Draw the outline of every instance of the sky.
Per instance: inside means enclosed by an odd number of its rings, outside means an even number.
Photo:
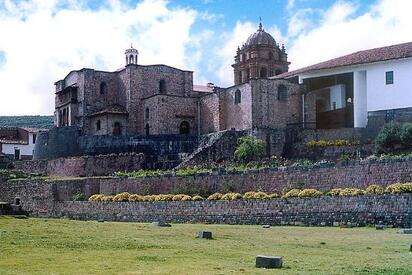
[[[412,15],[412,1],[408,0],[200,0],[102,0],[0,0],[0,115],[49,115],[54,113],[54,82],[65,77],[72,70],[77,70],[85,67],[100,70],[114,71],[124,66],[124,52],[131,44],[139,50],[139,64],[165,64],[182,69],[194,71],[194,82],[201,85],[210,82],[222,87],[233,86],[233,75],[232,66],[236,50],[257,28],[261,17],[265,31],[271,33],[278,43],[285,44],[292,70],[360,50],[412,41]]]

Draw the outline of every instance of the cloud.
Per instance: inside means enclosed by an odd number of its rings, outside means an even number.
[[[199,13],[189,8],[170,8],[166,0],[145,0],[131,7],[119,1],[109,1],[93,10],[85,6],[83,1],[32,0],[19,2],[5,0],[0,8],[0,53],[3,53],[5,62],[0,66],[0,82],[2,86],[0,93],[0,115],[21,114],[51,114],[54,110],[54,82],[62,78],[71,70],[87,67],[112,71],[124,65],[123,51],[132,43],[140,50],[139,63],[146,64],[163,63],[185,69],[187,64],[187,46],[192,40],[190,29]]]
[[[294,28],[299,30],[299,35],[294,38],[289,36],[289,59],[292,63],[290,68],[295,69],[361,50],[412,41],[412,32],[409,30],[412,25],[412,18],[409,11],[412,9],[412,1],[394,0],[382,0],[366,9],[368,10],[360,14],[358,5],[347,1],[338,1],[331,7],[323,11],[319,12],[320,21],[316,24],[305,24],[301,27],[298,22]]]

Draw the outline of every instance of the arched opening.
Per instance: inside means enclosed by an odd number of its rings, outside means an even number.
[[[267,78],[267,69],[264,67],[263,66],[260,70],[260,77],[263,78]]]
[[[106,94],[107,90],[107,86],[106,82],[101,82],[100,85],[100,94]]]
[[[275,71],[275,75],[279,75],[282,74],[282,70],[278,69]]]
[[[149,120],[150,114],[149,108],[146,108],[145,111],[145,119],[148,120]]]
[[[122,126],[120,122],[115,122],[114,124],[113,131],[113,135],[116,136],[120,136],[122,133]]]
[[[134,60],[133,55],[130,55],[130,64],[134,64]]]
[[[250,78],[250,69],[247,69],[246,74],[246,82],[248,82]]]
[[[101,122],[99,119],[96,123],[96,131],[100,131],[101,129]]]
[[[242,54],[242,60],[240,61],[244,61],[242,62],[246,61],[246,54],[244,54],[246,53]]]
[[[269,60],[272,60],[274,57],[273,52],[269,52]]]
[[[166,81],[164,80],[160,80],[159,83],[159,93],[164,94],[162,93],[166,93]]]
[[[239,89],[235,91],[235,104],[240,104],[241,102],[241,92]]]
[[[190,124],[186,121],[184,121],[180,124],[179,131],[181,135],[186,135],[190,134]]]
[[[242,71],[239,71],[238,74],[238,82],[241,83],[242,83]]]
[[[281,101],[286,101],[288,96],[287,95],[287,87],[284,85],[279,85],[278,88],[278,100]]]
[[[149,124],[146,124],[145,129],[146,136],[149,136],[150,132],[150,128]]]

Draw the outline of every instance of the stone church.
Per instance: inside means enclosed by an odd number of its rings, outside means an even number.
[[[286,124],[299,122],[300,98],[298,85],[284,79],[271,79],[269,78],[287,72],[289,64],[284,45],[280,46],[271,35],[264,30],[261,23],[258,28],[237,51],[233,65],[234,75],[234,86],[223,88],[209,84],[205,86],[193,84],[193,72],[171,67],[166,65],[139,65],[139,51],[132,47],[125,51],[125,67],[113,72],[101,71],[85,68],[71,72],[63,79],[55,82],[55,127],[71,126],[79,127],[82,135],[144,136],[159,135],[200,135],[230,129],[242,130],[256,128],[284,128]]]

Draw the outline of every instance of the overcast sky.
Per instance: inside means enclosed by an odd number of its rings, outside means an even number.
[[[222,87],[233,85],[233,75],[231,66],[236,49],[251,33],[255,32],[261,16],[266,31],[270,32],[278,43],[284,43],[293,69],[319,62],[358,50],[412,41],[412,0],[384,0],[374,1],[348,0],[344,1],[324,0],[261,0],[257,1],[245,0],[131,0],[127,1],[33,0],[20,1],[0,0],[0,115],[52,114],[54,110],[54,82],[65,77],[69,71],[85,67],[113,71],[124,66],[124,50],[132,44],[140,51],[139,64],[164,64],[194,71],[194,83],[201,84],[212,82]]]

